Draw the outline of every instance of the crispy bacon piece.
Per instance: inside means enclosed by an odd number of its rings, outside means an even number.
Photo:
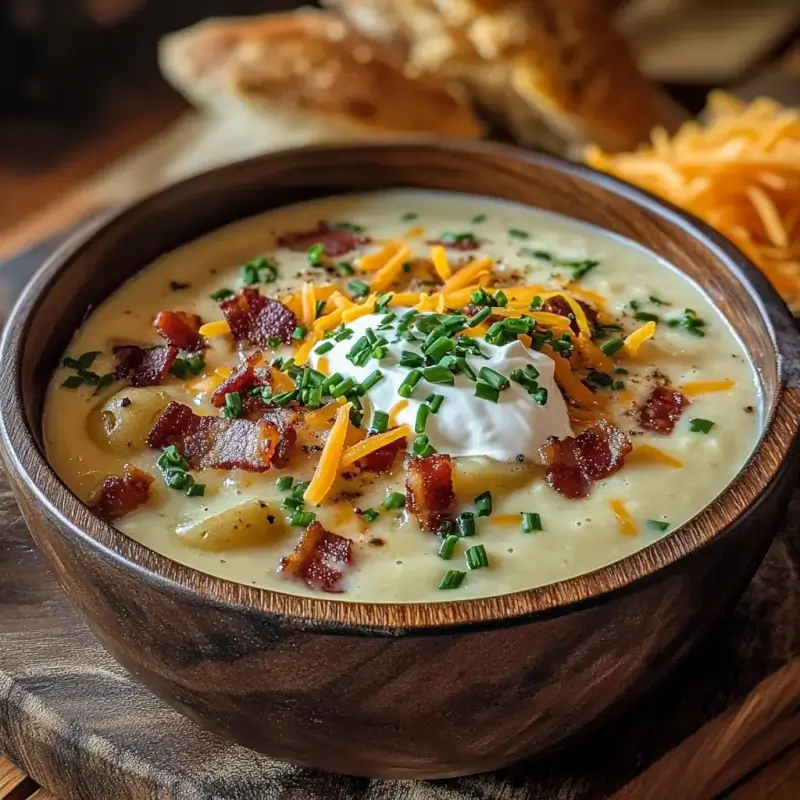
[[[464,252],[479,249],[480,243],[476,238],[465,238],[459,237],[454,239],[447,238],[443,239],[429,240],[426,244],[433,245],[440,245],[448,249]]]
[[[130,464],[125,464],[122,476],[110,476],[106,478],[89,504],[90,508],[100,517],[109,522],[120,518],[147,503],[149,498],[149,488],[154,479],[150,474]]]
[[[279,563],[278,570],[291,576],[304,579],[309,586],[327,592],[342,593],[341,581],[347,568],[353,563],[352,540],[328,531],[318,522],[313,522],[303,533],[292,553],[282,558]]]
[[[639,420],[642,427],[657,433],[664,435],[671,433],[683,411],[691,403],[680,391],[664,386],[658,386],[652,392],[639,410]]]
[[[297,325],[297,318],[291,310],[278,301],[265,297],[256,289],[244,288],[237,295],[220,303],[220,307],[236,340],[246,340],[266,348],[271,338],[276,337],[288,344]]]
[[[538,451],[546,469],[546,480],[551,487],[567,498],[576,499],[585,497],[590,493],[592,484],[618,471],[623,465],[625,457],[632,449],[632,445],[624,432],[612,424],[603,420],[574,437],[558,438],[550,437]]]
[[[226,379],[215,389],[210,398],[213,405],[220,408],[225,406],[225,395],[234,392],[245,393],[254,387],[271,386],[271,368],[267,366],[257,367],[253,365],[260,359],[260,352],[249,357]]]
[[[406,462],[407,475],[406,482],[408,509],[415,515],[422,530],[435,532],[448,520],[453,510],[455,499],[452,461],[449,455],[436,454],[424,457],[410,455]]]
[[[295,251],[305,251],[315,244],[321,244],[327,256],[334,257],[346,254],[362,244],[366,244],[371,241],[369,237],[362,236],[351,231],[332,228],[326,221],[319,221],[316,228],[308,231],[292,232],[282,234],[278,239],[278,246]]]
[[[266,407],[262,405],[261,410],[252,410],[252,407],[245,410],[245,415],[248,419],[263,420],[277,429],[280,437],[271,459],[272,464],[279,468],[287,466],[291,450],[297,439],[297,432],[296,428],[299,421],[299,414],[295,409],[288,407]]]
[[[566,317],[570,319],[570,327],[577,334],[580,330],[569,303],[562,297],[558,296],[554,296],[545,301],[540,310],[550,313]],[[589,326],[592,330],[596,327],[598,317],[597,310],[585,302],[578,300],[578,304],[585,313]]]
[[[397,456],[406,446],[406,441],[401,438],[387,444],[356,461],[356,465],[363,470],[375,473],[385,473],[391,470]]]
[[[193,469],[213,468],[227,470],[237,468],[251,472],[263,472],[269,469],[281,438],[277,427],[266,420],[230,419],[219,417],[195,415],[189,406],[172,401],[154,424],[147,437],[147,445],[158,450],[173,444]]]
[[[117,361],[115,372],[117,378],[127,380],[134,386],[140,387],[156,385],[160,384],[167,375],[179,352],[177,348],[172,346],[165,347],[159,346],[144,349],[136,345],[123,345],[114,347],[112,351]]]
[[[171,345],[179,349],[192,351],[201,349],[206,346],[206,341],[199,333],[199,329],[203,323],[199,316],[182,311],[160,311],[153,322],[158,334]]]

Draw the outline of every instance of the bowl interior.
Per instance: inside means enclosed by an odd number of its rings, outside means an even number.
[[[760,274],[740,254],[709,230],[639,191],[587,169],[554,159],[505,147],[471,143],[445,144],[413,142],[396,144],[337,148],[313,148],[276,154],[222,168],[170,188],[113,216],[95,235],[58,257],[37,276],[17,307],[4,342],[5,368],[12,371],[6,416],[8,437],[17,457],[32,435],[39,451],[26,453],[23,468],[36,491],[81,537],[87,535],[109,548],[108,558],[124,558],[146,572],[217,598],[250,604],[280,613],[369,624],[437,625],[530,614],[591,598],[656,572],[706,542],[745,511],[778,468],[798,425],[765,453],[783,385],[772,317],[786,327],[788,312]],[[765,430],[761,445],[737,484],[749,473],[754,476],[749,492],[730,491],[680,530],[630,557],[585,576],[504,597],[417,606],[419,612],[390,612],[395,606],[300,598],[208,578],[148,550],[93,517],[65,488],[43,460],[40,422],[48,380],[76,328],[90,311],[134,273],[164,253],[230,222],[290,203],[336,193],[373,190],[400,186],[458,191],[520,202],[590,223],[637,242],[673,264],[701,285],[738,333],[756,366],[763,387]],[[24,431],[12,419],[18,411]]]

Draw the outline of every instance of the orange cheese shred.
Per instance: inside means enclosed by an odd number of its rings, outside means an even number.
[[[345,308],[341,307],[324,316],[323,316],[313,322],[313,329],[315,333],[320,335],[335,328],[340,324]]]
[[[544,345],[541,349],[542,353],[553,359],[555,366],[555,376],[556,380],[563,390],[573,399],[581,405],[590,408],[597,408],[601,406],[601,400],[585,386],[573,372],[569,361],[553,351],[549,345]]]
[[[303,283],[301,294],[301,307],[302,311],[301,318],[305,326],[310,329],[315,321],[316,309],[316,296],[314,284],[308,281]]]
[[[367,254],[358,259],[356,263],[360,270],[367,272],[376,271],[383,267],[402,247],[402,243],[392,242],[388,242],[378,251]]]
[[[388,423],[390,427],[394,427],[397,423],[396,422],[396,418],[399,413],[409,405],[409,401],[406,399],[402,399],[396,403],[392,406],[389,412],[389,421]]]
[[[406,424],[401,426],[367,438],[345,450],[341,460],[341,466],[346,467],[352,465],[358,460],[381,448],[402,438],[407,438],[412,434],[410,429]]]
[[[573,338],[573,342],[583,360],[600,372],[609,373],[614,369],[614,362],[588,337],[584,333],[580,333],[578,336]]]
[[[294,354],[295,363],[299,366],[305,365],[309,357],[314,346],[318,343],[318,339],[314,332],[307,334],[304,340]]]
[[[309,504],[316,505],[320,504],[331,490],[338,473],[344,450],[344,443],[347,435],[350,422],[349,415],[352,404],[347,402],[338,409],[335,420],[322,451],[320,458],[311,481],[305,491],[304,498]]]
[[[440,245],[434,245],[431,249],[431,258],[434,268],[444,283],[451,277],[453,273],[447,258],[447,254],[445,248]]]
[[[289,376],[277,369],[273,369],[271,373],[271,377],[270,379],[274,390],[281,392],[292,391],[296,388],[294,383]]]
[[[442,290],[445,295],[467,286],[477,279],[479,275],[486,272],[490,272],[494,262],[492,258],[488,257],[483,257],[474,260],[462,267],[451,276],[445,283]]]
[[[329,377],[329,361],[327,356],[321,356],[318,360],[317,366],[317,370],[324,375]]]
[[[374,295],[370,295],[363,303],[343,310],[342,315],[342,322],[348,324],[361,317],[373,313],[377,299]]]
[[[199,328],[198,333],[205,338],[212,338],[230,333],[230,328],[228,322],[225,320],[218,320],[203,325]]]
[[[419,296],[419,301],[414,308],[422,312],[432,312],[437,310],[439,293],[430,295],[423,292]]]
[[[633,356],[637,355],[640,348],[643,343],[654,336],[656,329],[656,323],[651,320],[634,331],[625,338],[624,343],[624,348],[627,354]]]
[[[384,292],[392,286],[402,273],[403,263],[412,257],[412,253],[410,249],[406,247],[402,247],[377,271],[370,284],[370,288],[373,293]]]
[[[638,532],[638,527],[622,501],[617,499],[609,501],[611,508],[617,520],[619,529],[622,534],[630,536],[635,536]]]
[[[560,291],[556,292],[548,292],[540,295],[543,300],[558,296],[564,299],[570,307],[574,316],[580,332],[586,335],[587,338],[591,338],[592,331],[585,313],[583,309],[574,297],[569,293],[565,291]]]
[[[628,459],[635,461],[643,461],[660,463],[673,468],[680,468],[684,466],[683,462],[660,449],[654,446],[645,444],[634,447]]]
[[[706,381],[688,382],[679,389],[685,396],[696,396],[711,393],[727,391],[733,388],[736,384],[734,380],[730,379],[724,379],[715,381]]]
[[[492,524],[507,525],[511,525],[516,524],[521,526],[522,519],[521,514],[506,514],[492,515],[491,520]]]
[[[335,401],[331,402],[320,408],[306,414],[303,419],[304,423],[313,430],[321,430],[329,427],[332,422],[339,407],[347,401],[343,398],[339,398]]]

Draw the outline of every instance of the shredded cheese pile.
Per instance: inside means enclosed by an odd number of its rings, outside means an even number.
[[[642,187],[670,201],[701,218],[730,239],[761,269],[795,312],[800,312],[800,112],[763,97],[747,105],[722,92],[713,92],[709,99],[710,123],[702,126],[695,122],[685,123],[671,140],[661,128],[653,130],[651,145],[628,154],[607,154],[594,145],[587,150],[585,157],[588,164]]]

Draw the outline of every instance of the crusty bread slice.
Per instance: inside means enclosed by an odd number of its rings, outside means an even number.
[[[593,140],[608,150],[627,150],[646,140],[656,124],[672,130],[685,116],[663,93],[639,73],[627,43],[615,29],[609,3],[596,0],[326,0],[364,33],[404,48],[409,64],[425,73],[462,83],[476,103],[498,118],[520,143],[559,149]]]
[[[407,74],[402,53],[369,39],[333,13],[306,8],[295,12],[251,18],[209,20],[164,38],[160,51],[161,72],[186,98],[218,115],[246,115],[256,126],[254,134],[275,140],[266,145],[278,147],[321,141],[360,139],[396,133],[427,133],[472,138],[480,137],[483,128],[474,115],[462,89],[436,77]]]

